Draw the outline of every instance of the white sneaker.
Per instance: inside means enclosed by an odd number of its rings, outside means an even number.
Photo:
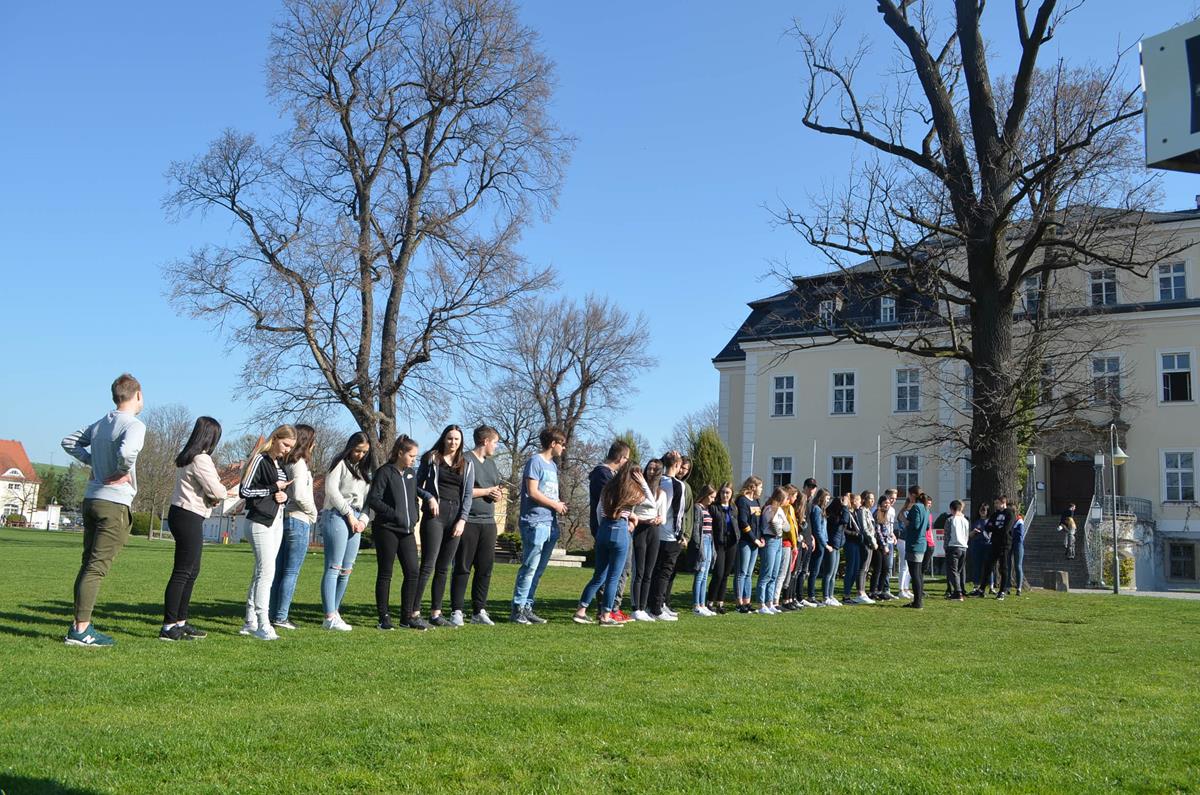
[[[823,603],[827,606],[832,607],[839,607],[843,604],[836,599],[836,598],[831,596],[825,599]]]
[[[863,594],[858,596],[858,600],[860,604],[873,604],[877,601],[867,595]]]
[[[633,613],[633,617],[635,621],[654,622],[656,619],[644,610],[638,610]]]
[[[717,613],[706,606],[703,606],[704,614],[705,616],[710,617],[718,615]]]
[[[698,616],[707,616],[711,614],[702,606],[698,606],[693,608],[692,613]]]
[[[755,613],[762,615],[774,615],[773,611],[767,606],[761,606]]]
[[[784,611],[777,606],[772,604],[771,609],[774,615],[782,614]]]
[[[816,602],[811,601],[807,599],[803,599],[800,601],[800,605],[805,608],[810,608],[818,606]]]
[[[257,624],[246,621],[238,632],[238,634],[245,636],[253,635],[257,629]]]
[[[677,613],[667,606],[665,604],[662,609],[662,612],[669,616],[676,618],[678,617],[678,613]]]
[[[479,625],[494,626],[494,621],[490,618],[484,609],[473,615],[470,623]]]
[[[269,624],[256,630],[252,633],[252,636],[259,640],[270,641],[277,640],[279,636]]]
[[[322,625],[324,629],[347,632],[352,630],[352,626],[346,623],[340,616],[335,614],[333,617],[325,619]]]
[[[657,614],[653,616],[654,620],[659,621],[666,621],[671,622],[678,621],[678,617],[669,613],[664,611]]]
[[[451,625],[455,627],[460,627],[464,626],[463,612],[460,610],[454,610],[451,615],[450,620]]]
[[[856,605],[862,603],[859,597],[853,596],[854,597],[845,598],[842,604]]]
[[[913,599],[913,595],[911,591],[900,591],[899,596],[902,599]]]

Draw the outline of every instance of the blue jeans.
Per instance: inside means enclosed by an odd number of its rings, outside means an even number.
[[[270,595],[270,610],[271,620],[276,623],[287,621],[298,576],[306,555],[310,539],[311,525],[305,521],[285,516],[283,523],[283,538],[276,560],[275,572]]]
[[[847,562],[844,581],[843,598],[849,598],[853,595],[857,595],[857,580],[862,564],[862,550],[858,542],[852,541],[846,546]]]
[[[335,511],[326,509],[319,518],[323,534],[325,568],[321,585],[321,595],[324,612],[328,615],[338,612],[348,584],[348,580],[360,547],[361,533],[351,533],[346,519]],[[356,518],[361,518],[363,514],[356,514]]]
[[[713,538],[711,534],[702,534],[699,543],[699,558],[693,586],[693,605],[704,605],[709,579],[709,573],[714,560],[714,551]]]
[[[806,596],[811,601],[816,601],[816,583],[820,576],[823,569],[824,558],[828,553],[824,544],[817,538],[814,551],[812,551],[809,562],[809,570],[807,580]]]
[[[590,605],[599,589],[603,586],[604,594],[600,613],[607,614],[613,612],[619,581],[624,571],[631,544],[631,537],[627,520],[622,518],[617,520],[601,519],[595,538],[595,566],[593,575],[585,587],[580,598],[580,606],[585,608]]]
[[[559,537],[558,523],[555,519],[552,523],[533,525],[520,522],[519,527],[522,543],[522,560],[516,576],[513,601],[514,609],[533,605],[538,583],[548,564],[555,545]]]
[[[1013,544],[1010,554],[1010,565],[1012,582],[1017,589],[1023,587],[1024,577],[1023,565],[1024,553],[1023,540],[1019,543]]]
[[[750,599],[752,590],[752,576],[759,552],[759,547],[752,543],[739,542],[737,549],[737,569],[735,575],[735,598],[740,601]]]
[[[840,556],[841,549],[835,548],[832,552],[827,551],[823,558],[822,575],[824,597],[828,599],[833,597],[836,590],[836,579]]]
[[[761,550],[760,570],[757,585],[757,598],[760,603],[771,603],[774,599],[775,583],[777,578],[782,549],[782,538],[776,537],[765,537],[765,545]]]

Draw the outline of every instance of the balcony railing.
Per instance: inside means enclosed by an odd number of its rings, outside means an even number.
[[[1116,500],[1115,513],[1119,516],[1132,516],[1139,520],[1148,522],[1153,520],[1153,506],[1150,500],[1141,498],[1118,496]],[[1114,512],[1114,503],[1112,495],[1106,495],[1103,499],[1103,510],[1106,517]]]

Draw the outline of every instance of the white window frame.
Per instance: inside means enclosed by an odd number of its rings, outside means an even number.
[[[1158,349],[1156,353],[1157,375],[1157,382],[1156,386],[1158,403],[1165,406],[1186,405],[1194,405],[1196,401],[1197,371],[1196,366],[1196,355],[1194,349]],[[1168,372],[1183,372],[1179,370],[1166,370],[1163,366],[1163,357],[1172,355],[1187,355],[1189,359],[1189,388],[1191,395],[1190,400],[1173,400],[1169,401],[1164,399],[1164,391],[1163,376]]]
[[[1161,494],[1162,504],[1183,505],[1195,504],[1197,500],[1196,487],[1196,475],[1197,461],[1200,461],[1200,450],[1193,448],[1164,448],[1159,451]],[[1180,486],[1180,499],[1172,500],[1169,493],[1168,477],[1169,471],[1186,472],[1181,468],[1168,470],[1167,461],[1167,456],[1175,454],[1190,454],[1192,458],[1191,481],[1192,499],[1183,499],[1182,482]]]
[[[1156,270],[1158,300],[1163,302],[1186,300],[1188,292],[1187,277],[1187,261],[1176,262],[1159,264]],[[1182,295],[1175,295],[1175,278],[1180,275],[1183,277]],[[1163,290],[1163,279],[1170,279],[1172,297],[1164,297]],[[1170,269],[1165,275],[1163,269]],[[1180,269],[1177,273],[1176,268]]]
[[[1033,316],[1037,314],[1040,303],[1044,298],[1041,281],[1041,274],[1034,274],[1023,278],[1021,296],[1024,313],[1028,316]]]
[[[1121,304],[1120,293],[1120,284],[1115,267],[1103,267],[1088,270],[1087,291],[1087,307],[1098,308],[1109,306],[1115,306]],[[1098,304],[1094,302],[1094,296],[1093,287],[1096,282],[1096,274],[1102,274],[1101,279],[1107,281],[1107,276],[1103,275],[1111,272],[1113,302]]]
[[[892,414],[908,414],[919,413],[922,409],[922,381],[920,367],[895,367],[893,377],[893,387],[891,399],[892,407]],[[917,379],[915,385],[917,393],[916,408],[909,407],[904,409],[899,409],[900,372],[917,372]],[[906,389],[913,387],[912,383],[903,384]]]
[[[829,412],[831,416],[856,416],[858,412],[857,387],[857,370],[830,370]],[[839,389],[850,391],[853,410],[840,412],[836,411],[836,394]],[[854,383],[850,386],[837,387],[836,382],[837,375],[851,375]]]
[[[833,299],[824,299],[819,302],[818,309],[818,321],[821,328],[826,329],[830,329],[834,327],[834,319],[836,311],[836,301]]]
[[[1164,551],[1165,555],[1164,567],[1166,579],[1171,582],[1186,583],[1193,583],[1200,580],[1200,544],[1186,539],[1167,538]],[[1194,574],[1193,578],[1179,577],[1173,577],[1171,571],[1171,546],[1190,546],[1192,550]]]
[[[787,482],[793,482],[794,472],[792,456],[771,456],[771,466],[772,488],[774,488],[784,484],[777,482],[777,476],[783,474],[788,475]]]
[[[769,377],[771,378],[770,405],[770,411],[769,416],[773,418],[793,418],[797,415],[795,413],[797,375],[790,373],[774,373]],[[783,392],[789,392],[791,396],[791,411],[784,413],[777,413],[777,395]],[[781,378],[791,378],[791,388],[779,388],[775,380]]]
[[[896,323],[898,318],[897,303],[896,298],[892,296],[884,296],[880,298],[879,311],[879,323]]]
[[[849,473],[851,479],[852,489],[853,491],[853,484],[856,477],[856,455],[851,453],[834,453],[829,456],[830,490],[834,501],[838,500],[842,495],[839,493],[834,494],[834,484],[836,480],[835,475]],[[834,469],[835,462],[841,460],[843,461],[849,459],[850,465],[849,469]]]
[[[1095,363],[1098,360],[1116,359],[1118,363],[1116,376],[1118,381],[1118,393],[1117,398],[1119,403],[1124,400],[1125,387],[1124,356],[1119,353],[1093,353],[1088,362],[1091,388],[1089,397],[1090,405],[1095,406],[1106,406],[1111,401],[1097,400],[1096,396],[1095,383],[1096,378]]]
[[[900,495],[906,495],[911,485],[920,483],[920,456],[916,453],[906,452],[894,454],[892,458],[893,470],[893,485],[898,491]],[[901,470],[900,465],[902,458],[912,460],[916,468],[906,468]],[[911,481],[906,480],[901,483],[901,475],[902,470],[906,475],[912,474],[915,479]]]

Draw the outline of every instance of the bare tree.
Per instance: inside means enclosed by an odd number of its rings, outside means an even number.
[[[164,203],[172,215],[216,211],[234,222],[234,242],[203,248],[165,268],[174,304],[195,316],[209,318],[248,354],[242,380],[266,416],[304,415],[328,406],[343,405],[371,441],[377,464],[397,430],[397,404],[412,406],[432,419],[443,411],[456,374],[495,354],[494,342],[512,303],[551,284],[551,272],[528,266],[514,250],[515,240],[536,213],[552,207],[572,142],[548,120],[553,68],[508,0],[289,0],[272,36],[267,72],[270,95],[295,123],[281,139],[262,145],[251,135],[228,131],[195,160],[174,163],[168,173],[175,187]]]
[[[538,434],[543,422],[540,411],[528,386],[509,374],[498,383],[480,385],[472,398],[463,404],[467,411],[468,441],[470,445],[470,430],[481,425],[488,425],[495,428],[499,435],[497,466],[503,477],[508,494],[503,527],[516,528],[519,509],[518,493],[521,469],[526,459],[538,451]]]
[[[239,463],[246,464],[252,456],[257,445],[263,438],[256,434],[249,433],[232,438],[224,439],[218,446],[214,459],[218,467],[224,467]]]
[[[1029,414],[1043,404],[1028,387],[1041,382],[1044,352],[1076,308],[1042,302],[1041,311],[1022,318],[1021,295],[1035,279],[1044,290],[1058,277],[1086,262],[1143,275],[1173,248],[1148,232],[1155,184],[1139,167],[1138,87],[1123,84],[1120,59],[1109,69],[1038,68],[1042,49],[1078,2],[1062,7],[1054,0],[1042,0],[1031,13],[1029,0],[1016,0],[1016,36],[1021,54],[1015,75],[993,80],[982,28],[983,2],[956,0],[952,20],[940,19],[926,0],[879,0],[878,10],[897,47],[899,63],[888,71],[891,84],[881,92],[863,92],[859,74],[869,55],[865,43],[838,56],[838,21],[831,30],[795,29],[806,66],[804,125],[815,132],[849,138],[875,154],[857,160],[844,190],[813,198],[810,211],[783,209],[777,216],[825,254],[837,270],[837,278],[811,284],[799,319],[826,333],[799,346],[828,344],[847,339],[931,361],[955,360],[970,367],[969,432],[974,493],[984,497],[1011,492],[1016,485],[1020,441],[1029,428]],[[895,301],[896,321],[881,329],[877,313],[862,312],[885,298]]]
[[[164,514],[174,489],[176,477],[175,458],[183,447],[190,435],[195,419],[187,407],[180,404],[168,404],[149,407],[141,417],[146,426],[145,442],[137,460],[138,491],[134,503],[136,509],[160,516]]]
[[[670,434],[663,440],[664,450],[676,450],[686,455],[692,448],[701,430],[707,427],[717,429],[719,418],[719,408],[717,402],[711,402],[698,410],[688,413],[674,425]]]

